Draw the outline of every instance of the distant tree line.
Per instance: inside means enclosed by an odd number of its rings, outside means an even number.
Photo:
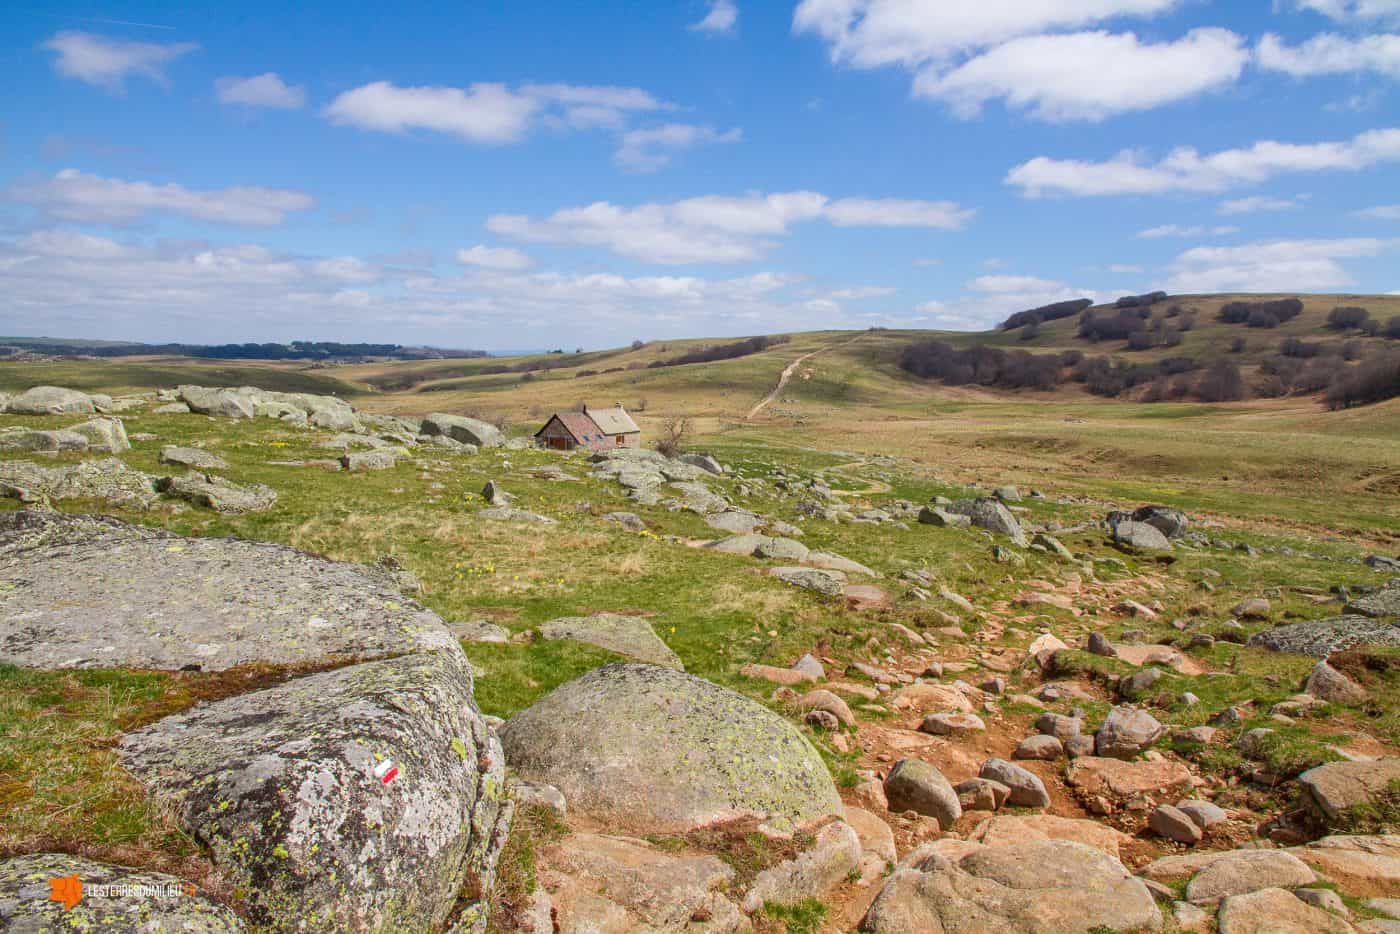
[[[1157,291],[1140,295],[1122,296],[1115,301],[1115,308],[1132,308],[1147,307],[1167,299],[1168,293],[1161,291]]]
[[[478,357],[488,355],[483,350],[454,350],[420,347],[407,347],[395,344],[294,341],[287,343],[239,343],[208,345],[174,343],[160,344],[95,342],[90,344],[80,341],[47,342],[33,339],[10,339],[4,343],[30,352],[58,356],[91,356],[109,358],[129,356],[185,356],[194,358],[280,360],[305,359],[319,360],[385,357],[400,359],[435,359],[447,357]]]
[[[1073,316],[1092,306],[1093,302],[1088,298],[1054,303],[1015,313],[1008,317],[999,327],[1003,330],[1011,330],[1029,325],[1038,325],[1045,322]]]
[[[757,353],[789,341],[790,337],[783,335],[753,337],[731,343],[700,347],[675,357],[654,361],[649,364],[649,368],[657,368],[733,359]]]

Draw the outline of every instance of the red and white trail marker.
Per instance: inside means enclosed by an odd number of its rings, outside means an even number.
[[[393,781],[399,774],[399,770],[396,764],[390,759],[385,759],[375,766],[373,773],[380,781],[383,785],[387,785]]]

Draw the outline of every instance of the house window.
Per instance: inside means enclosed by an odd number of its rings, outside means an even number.
[[[622,446],[625,442],[625,437],[622,435],[618,435],[615,440],[617,445]]]

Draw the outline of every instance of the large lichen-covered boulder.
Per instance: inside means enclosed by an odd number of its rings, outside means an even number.
[[[567,683],[506,722],[500,733],[510,765],[522,779],[549,783],[563,791],[572,812],[604,821],[611,827],[639,833],[680,832],[726,820],[757,816],[784,827],[840,813],[842,806],[831,778],[817,751],[787,720],[735,692],[668,668],[622,662],[601,667]]]
[[[1024,531],[1016,518],[1001,501],[991,497],[982,497],[974,499],[958,500],[942,508],[949,513],[967,516],[972,524],[983,529],[1007,536],[1020,547],[1027,547],[1028,543]]]
[[[442,413],[432,413],[424,418],[420,427],[422,434],[429,436],[445,436],[460,443],[471,444],[481,448],[500,447],[504,441],[501,431],[489,423],[469,417]]]
[[[104,451],[108,453],[118,453],[129,450],[131,446],[122,422],[119,418],[98,417],[66,429],[87,439],[89,449]]]
[[[116,457],[59,467],[45,467],[26,461],[0,462],[0,495],[26,502],[36,502],[87,499],[100,500],[111,505],[134,509],[147,509],[158,499],[155,478],[130,468]]]
[[[1299,782],[1308,794],[1310,800],[1328,822],[1342,822],[1351,817],[1360,817],[1381,811],[1380,802],[1400,784],[1400,757],[1387,757],[1372,761],[1350,761],[1326,763],[1303,772],[1299,777]]]
[[[1374,618],[1400,618],[1400,578],[1394,578],[1383,587],[1371,593],[1352,598],[1346,606],[1346,611]]]
[[[237,484],[215,475],[202,473],[192,473],[185,476],[172,476],[160,478],[157,482],[157,488],[168,495],[184,499],[197,505],[221,513],[234,515],[267,510],[277,502],[277,492],[263,483]]]
[[[1077,842],[1045,840],[1004,847],[987,847],[955,841],[945,850],[936,843],[929,854],[894,873],[868,911],[860,929],[877,934],[952,934],[956,932],[993,931],[1009,934],[1084,934],[1090,930],[1145,931],[1161,929],[1162,920],[1149,889],[1116,859],[1098,849]]]
[[[494,881],[494,865],[506,835],[511,810],[504,797],[504,757],[474,703],[470,665],[458,648],[362,664],[293,680],[272,688],[195,707],[124,736],[119,748],[123,763],[146,787],[155,805],[171,814],[208,852],[251,923],[269,930],[429,930],[442,923],[463,891],[485,897]]]
[[[255,414],[255,403],[247,394],[237,390],[222,388],[208,388],[196,386],[180,386],[177,390],[182,401],[195,413],[219,417],[238,418],[253,418]]]
[[[10,414],[45,415],[90,414],[95,412],[95,407],[91,396],[76,390],[52,386],[35,386],[9,400],[4,410]]]
[[[232,910],[198,894],[187,881],[164,873],[142,871],[62,853],[40,853],[0,860],[0,929],[21,934],[29,932],[67,931],[198,932],[209,934],[245,931],[245,924]],[[102,888],[113,884],[134,888],[113,890]]]
[[[1361,645],[1400,646],[1400,621],[1393,622],[1361,615],[1344,615],[1337,617],[1306,621],[1274,627],[1256,634],[1249,639],[1248,645],[1276,651],[1296,653],[1322,658],[1335,652]]]
[[[221,670],[244,664],[325,664],[452,647],[456,641],[437,615],[404,598],[386,570],[332,561],[280,545],[224,539],[188,538],[104,518],[24,511],[0,515],[0,661],[36,668],[115,667]]]

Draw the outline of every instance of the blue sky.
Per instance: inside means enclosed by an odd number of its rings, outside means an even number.
[[[0,333],[180,341],[364,340],[460,347],[609,346],[640,339],[876,325],[980,330],[1017,309],[1083,295],[1103,299],[1138,290],[1395,292],[1400,277],[1400,0],[982,0],[974,5],[928,0],[686,0],[676,3],[402,5],[382,12],[341,4],[27,4],[0,9],[0,71],[9,90],[0,111]]]

